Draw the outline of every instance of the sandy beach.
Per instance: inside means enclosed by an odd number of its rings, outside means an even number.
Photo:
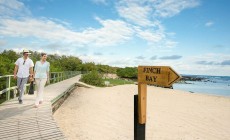
[[[183,91],[148,86],[147,99],[147,113],[146,136],[146,140],[230,140],[230,97],[223,97],[200,94],[191,93]],[[133,95],[137,93],[137,85],[123,85],[119,86],[102,88],[93,87],[95,88],[85,88],[81,87],[76,89],[69,97],[59,109],[55,112],[54,117],[61,129],[69,140],[133,140]]]

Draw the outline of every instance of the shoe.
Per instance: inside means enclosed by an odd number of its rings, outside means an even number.
[[[39,101],[39,104],[42,104],[42,101]]]
[[[21,100],[19,100],[19,104],[23,104],[23,101]]]

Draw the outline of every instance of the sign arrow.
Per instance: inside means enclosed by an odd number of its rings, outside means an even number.
[[[138,83],[142,83],[155,85],[165,87],[171,87],[173,83],[174,83],[180,79],[182,77],[177,73],[169,66],[138,66]]]

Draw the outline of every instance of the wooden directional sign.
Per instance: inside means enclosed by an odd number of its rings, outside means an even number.
[[[180,79],[182,77],[174,71],[171,67],[167,66],[139,66],[138,69],[138,83],[152,84],[155,85],[165,87],[171,87],[173,83],[174,83]]]
[[[146,112],[147,104],[146,106],[147,96],[147,84],[151,84],[160,86],[165,87],[171,87],[173,83],[174,83],[180,79],[182,77],[174,71],[171,67],[167,66],[139,66],[138,69],[138,119],[140,124],[145,124],[146,122]]]

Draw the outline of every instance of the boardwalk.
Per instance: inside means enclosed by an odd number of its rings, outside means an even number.
[[[64,93],[72,86],[79,81],[80,75],[75,77],[65,80],[55,84],[50,85],[45,88],[44,103],[38,108],[34,108],[35,95],[24,95],[24,104],[19,104],[17,99],[10,100],[0,105],[0,140],[30,140],[34,139],[39,140],[50,140],[54,139],[61,140],[66,138],[60,130],[53,118],[52,113],[52,104],[51,102]]]

